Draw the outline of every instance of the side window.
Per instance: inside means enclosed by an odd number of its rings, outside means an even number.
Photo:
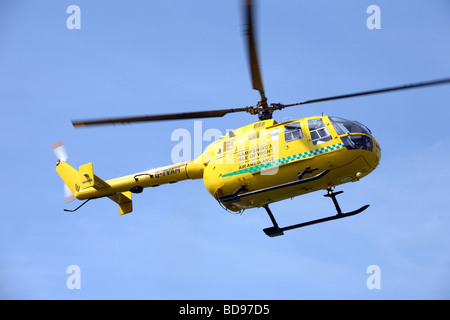
[[[235,133],[231,130],[227,132],[226,136],[225,145],[224,147],[225,151],[233,150],[234,148],[236,134],[235,136]]]
[[[270,131],[269,131],[271,139],[273,140],[271,141],[277,141],[279,138],[279,129],[277,128],[275,129],[274,129]]]
[[[300,124],[299,122],[295,122],[285,125],[284,131],[285,137],[285,141],[288,142],[296,140],[301,139],[303,136]]]
[[[230,138],[225,141],[225,151],[232,150],[234,149],[234,138]]]
[[[326,128],[321,118],[318,119],[314,119],[308,120],[308,125],[310,132],[312,141],[314,145],[320,144],[331,140],[332,139],[330,134]]]
[[[259,131],[254,130],[250,130],[248,133],[248,138],[249,140],[256,139],[259,137]]]

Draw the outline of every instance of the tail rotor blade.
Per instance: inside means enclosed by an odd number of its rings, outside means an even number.
[[[52,148],[55,155],[58,160],[59,161],[63,161],[67,162],[68,158],[68,155],[65,147],[62,141],[58,141],[52,145]],[[75,200],[74,196],[66,184],[64,184],[64,191],[63,189],[64,195],[64,200],[66,203]]]
[[[67,161],[68,157],[65,147],[62,141],[55,142],[52,146],[53,151],[58,160],[65,161]]]
[[[71,202],[75,200],[75,197],[70,190],[66,184],[64,184],[64,200],[66,203]]]

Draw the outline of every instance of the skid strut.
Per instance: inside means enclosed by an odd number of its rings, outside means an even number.
[[[263,229],[267,236],[273,237],[283,235],[285,231],[299,228],[311,225],[339,219],[355,215],[362,212],[370,206],[366,205],[356,210],[347,213],[343,213],[336,199],[336,195],[343,193],[343,191],[334,192],[330,189],[327,194],[323,195],[326,197],[330,197],[334,203],[337,213],[336,215],[331,216],[298,224],[293,225],[281,228],[278,225],[271,211],[267,205],[262,206],[267,212],[274,226],[267,228]]]

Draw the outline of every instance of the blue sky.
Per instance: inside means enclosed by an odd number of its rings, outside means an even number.
[[[241,215],[230,214],[223,210],[205,189],[201,180],[187,181],[148,190],[134,197],[134,213],[119,217],[117,205],[107,199],[92,201],[73,215],[62,209],[75,207],[79,202],[64,204],[62,182],[56,172],[51,144],[63,139],[74,167],[93,161],[96,174],[104,180],[172,163],[171,150],[178,143],[170,140],[173,131],[181,127],[193,133],[193,120],[74,130],[71,119],[150,114],[241,107],[256,104],[259,94],[251,88],[239,1],[105,1],[59,0],[37,1],[3,0],[0,4],[0,90],[2,153],[2,222],[0,226],[0,299],[450,299],[450,220],[447,196],[450,157],[448,129],[450,86],[444,86],[336,101],[283,110],[274,116],[279,121],[324,113],[360,121],[370,128],[383,149],[380,167],[357,183],[342,185],[340,203],[345,211],[370,203],[371,207],[359,216],[288,232],[283,237],[269,238],[261,231],[271,223],[263,209],[248,210]],[[271,102],[291,103],[316,98],[440,78],[450,77],[450,4],[447,0],[415,1],[356,0],[336,1],[263,0],[257,9],[260,62],[266,93]],[[332,203],[319,192],[271,205],[281,226],[334,214]],[[256,121],[249,114],[232,114],[220,119],[203,120],[202,129],[234,129]],[[74,4],[81,8],[81,30],[68,30],[66,7]],[[374,4],[381,8],[381,30],[368,30],[366,8]],[[76,264],[81,270],[81,289],[68,290],[66,268]],[[369,290],[366,284],[369,265],[380,266],[382,288]]]

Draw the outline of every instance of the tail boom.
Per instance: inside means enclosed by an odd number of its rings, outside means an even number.
[[[142,192],[143,188],[154,187],[164,184],[173,183],[184,180],[202,178],[203,174],[203,166],[189,162],[180,163],[158,168],[105,181],[93,174],[93,165],[90,163],[80,166],[78,171],[64,161],[60,161],[57,165],[56,171],[60,176],[73,194],[79,200],[83,200],[107,197],[116,202],[119,206],[119,211],[121,215],[132,211],[132,193],[138,193]]]

